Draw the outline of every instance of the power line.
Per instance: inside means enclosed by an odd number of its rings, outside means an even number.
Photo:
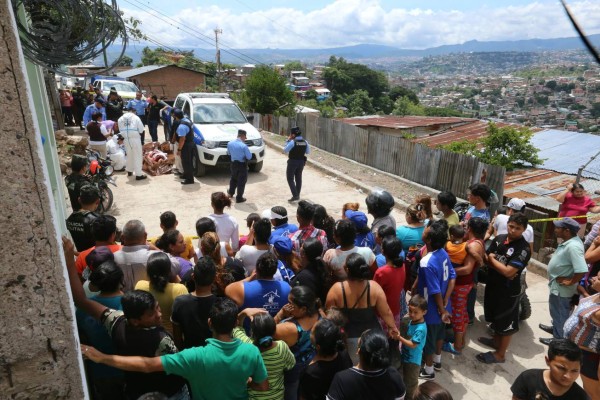
[[[296,32],[281,24],[277,21],[270,18],[262,14],[257,10],[253,8],[239,0],[234,0],[238,3],[250,10],[254,12],[258,12],[260,16],[274,24],[279,26],[283,28],[287,31],[297,36],[302,39],[307,40],[310,42],[314,39],[306,37]]]
[[[171,24],[174,23],[179,24],[181,23],[158,10],[138,0],[124,0],[124,1],[145,12],[147,8],[166,18],[162,18],[153,14],[149,14],[164,22]],[[245,62],[253,62],[259,64],[263,64],[262,62],[244,54],[222,43],[220,44],[224,47],[230,48],[231,52],[223,48],[222,51],[231,55]],[[184,23],[184,28],[177,26],[173,26],[177,29],[183,31],[209,45],[213,47],[213,42],[212,38],[199,32],[195,32],[187,28]],[[132,1],[146,7],[143,8],[133,3]],[[233,52],[240,54],[238,55],[234,54]]]

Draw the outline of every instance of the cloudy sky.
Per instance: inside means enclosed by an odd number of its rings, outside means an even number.
[[[142,30],[159,43],[182,47],[212,47],[214,35],[213,29],[217,26],[223,30],[221,40],[225,49],[262,48],[327,48],[365,43],[388,45],[401,48],[420,49],[447,44],[456,44],[471,40],[485,41],[542,38],[571,37],[576,35],[559,2],[555,0],[495,0],[419,0],[331,0],[181,0],[172,2],[161,0],[118,0],[120,8],[129,16],[134,16],[142,21]],[[587,34],[600,33],[600,0],[569,0],[570,7]]]

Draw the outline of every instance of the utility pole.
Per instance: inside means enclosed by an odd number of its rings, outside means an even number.
[[[221,64],[220,59],[219,38],[219,34],[223,33],[222,29],[221,29],[217,27],[214,30],[215,35],[216,53],[217,75],[218,89],[220,93],[222,91],[221,86]]]

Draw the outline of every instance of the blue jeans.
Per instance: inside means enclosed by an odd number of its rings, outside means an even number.
[[[569,297],[561,297],[557,295],[551,294],[549,296],[549,307],[550,315],[552,320],[553,332],[553,338],[564,338],[564,333],[563,328],[565,323],[569,316],[571,308],[570,302],[571,298]]]
[[[159,120],[148,120],[148,130],[153,142],[157,142],[158,140],[158,136],[157,129],[159,122]]]

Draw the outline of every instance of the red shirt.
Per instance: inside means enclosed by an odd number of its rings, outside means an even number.
[[[565,199],[560,208],[559,217],[570,217],[584,215],[588,213],[589,209],[596,206],[595,202],[591,200],[591,198],[587,196],[578,197],[574,197],[571,192],[566,194]],[[576,218],[575,220],[580,224],[587,224],[587,218]]]
[[[392,267],[387,264],[376,270],[373,280],[381,286],[385,293],[388,304],[394,316],[400,315],[400,302],[401,292],[404,287],[406,272],[404,266],[400,267]]]

